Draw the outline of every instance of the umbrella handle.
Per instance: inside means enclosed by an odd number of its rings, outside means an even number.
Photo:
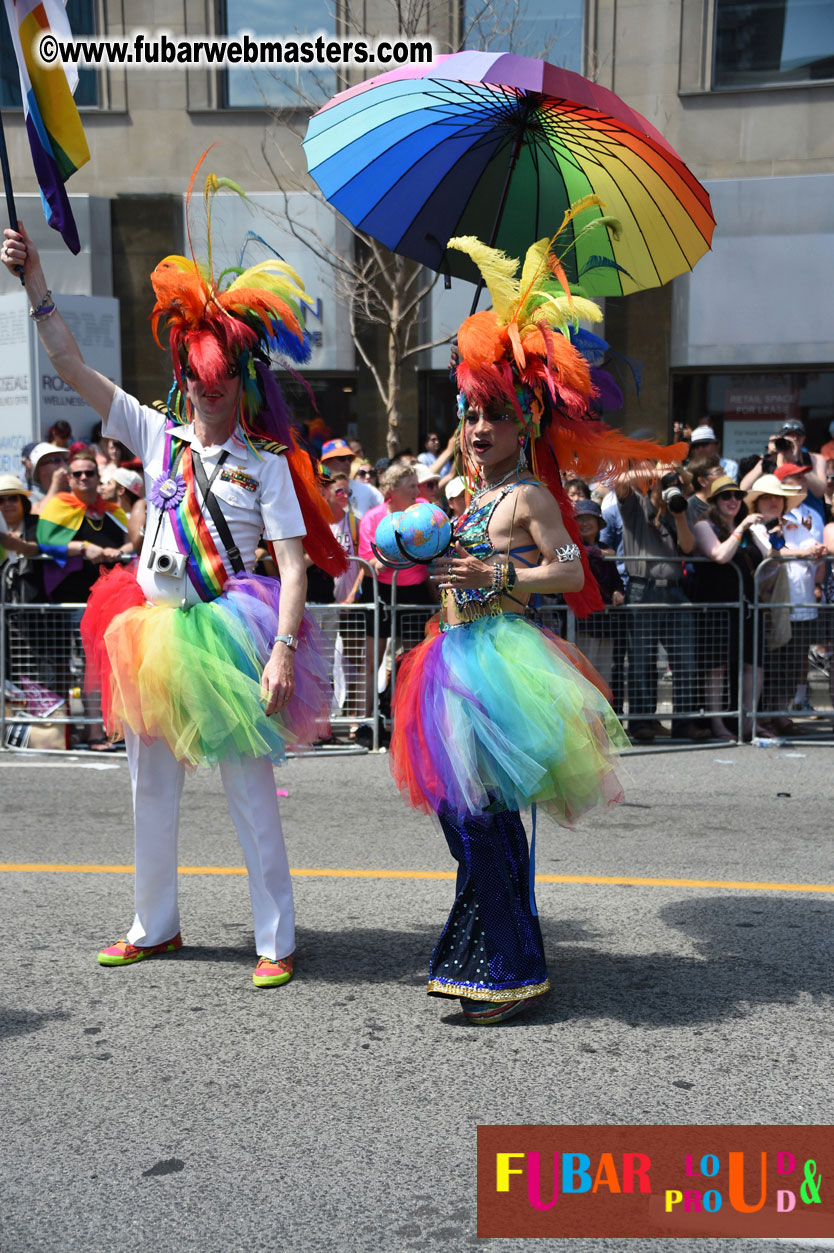
[[[501,195],[490,236],[486,244],[490,247],[494,247],[507,199],[511,180],[522,147],[527,118],[532,106],[527,101],[521,119],[520,119],[509,162]],[[481,293],[484,287],[484,280],[481,275],[477,285],[470,312],[471,317],[476,311]]]

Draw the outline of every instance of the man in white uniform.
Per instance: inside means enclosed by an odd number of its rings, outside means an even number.
[[[253,979],[257,987],[282,985],[292,977],[295,941],[292,891],[271,764],[283,757],[284,743],[300,740],[328,699],[310,640],[313,629],[303,617],[307,581],[302,541],[309,502],[291,459],[299,450],[259,437],[253,422],[243,431],[247,383],[266,409],[273,382],[264,361],[261,338],[230,301],[218,317],[222,293],[196,299],[197,319],[184,333],[181,322],[189,291],[165,308],[156,280],[178,281],[170,258],[154,271],[157,311],[181,319],[174,363],[190,422],[177,424],[143,405],[85,363],[47,288],[36,249],[22,230],[7,230],[0,258],[12,273],[22,271],[41,339],[55,369],[103,419],[105,436],[123,441],[139,455],[145,467],[148,509],[145,537],[136,575],[119,570],[113,583],[103,581],[92,594],[87,616],[102,621],[100,639],[95,637],[96,621],[89,627],[88,672],[95,660],[110,680],[101,687],[112,702],[111,725],[123,725],[131,771],[136,839],[135,919],[126,937],[99,953],[101,965],[127,965],[148,957],[176,952],[182,945],[177,897],[177,828],[185,764],[219,763],[230,813],[242,844],[248,870],[258,959]],[[282,582],[251,575],[260,534],[272,545]],[[344,561],[324,519],[325,542],[316,559],[341,571]],[[287,305],[263,296],[277,326]],[[296,687],[303,688],[304,711],[297,715]],[[184,283],[202,283],[194,266]]]

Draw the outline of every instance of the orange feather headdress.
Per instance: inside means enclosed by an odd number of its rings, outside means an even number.
[[[562,485],[560,467],[581,476],[609,482],[628,469],[638,469],[651,478],[657,462],[684,459],[686,444],[665,448],[650,440],[634,440],[598,419],[603,398],[607,407],[619,407],[623,399],[612,377],[599,367],[609,346],[580,324],[601,322],[601,309],[583,294],[581,287],[570,285],[557,253],[559,237],[573,217],[599,199],[591,196],[571,207],[555,237],[542,239],[529,248],[519,277],[519,262],[469,236],[451,239],[447,246],[467,253],[478,267],[492,299],[492,309],[473,314],[463,322],[456,337],[460,359],[456,370],[460,419],[468,409],[512,409],[529,436],[533,471],[557,499],[566,528],[575,542],[579,540],[571,506]],[[602,607],[602,600],[580,544],[586,580],[583,590],[565,597],[579,617]],[[611,218],[599,218],[590,228],[620,229]]]
[[[282,445],[307,529],[303,545],[316,564],[332,575],[339,574],[347,567],[343,550],[330,532],[331,510],[319,491],[313,462],[296,440],[286,402],[270,366],[271,357],[280,357],[282,366],[298,379],[293,366],[309,359],[310,345],[304,326],[304,306],[313,306],[297,273],[279,257],[246,268],[230,267],[214,279],[211,237],[211,204],[218,191],[226,188],[247,199],[239,185],[210,173],[206,178],[204,199],[208,239],[208,264],[204,266],[194,258],[190,227],[187,231],[193,258],[171,255],[159,262],[150,277],[157,300],[151,315],[153,334],[161,348],[160,329],[166,329],[176,379],[168,407],[175,421],[186,422],[184,366],[188,365],[208,387],[228,378],[230,365],[236,367],[241,379],[239,423],[246,439]],[[203,153],[191,177],[186,200],[186,222],[197,174],[210,149]]]

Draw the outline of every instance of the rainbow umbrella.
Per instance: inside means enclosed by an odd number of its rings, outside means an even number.
[[[568,207],[592,193],[604,203],[583,210],[560,237],[558,249],[569,278],[591,296],[613,296],[661,285],[691,269],[709,247],[715,224],[707,192],[656,129],[609,90],[546,62],[505,53],[467,51],[436,58],[432,65],[401,67],[337,94],[311,118],[304,144],[309,169],[326,198],[355,226],[393,250],[433,268],[476,282],[480,276],[466,255],[445,250],[449,238],[472,234],[518,258],[532,242],[558,230]],[[620,231],[595,230],[578,237],[586,225],[604,214],[619,220]]]

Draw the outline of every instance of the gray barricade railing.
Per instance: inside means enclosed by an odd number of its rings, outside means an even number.
[[[390,679],[390,702],[393,703],[396,684],[398,660],[425,638],[425,627],[428,620],[439,612],[440,607],[439,603],[425,604],[399,604],[398,571],[394,570],[392,575],[391,592]],[[407,595],[407,587],[403,590]]]
[[[379,665],[380,623],[380,602],[376,572],[370,563],[358,557],[350,557],[351,568],[363,570],[365,579],[371,577],[372,600],[348,604],[339,602],[322,605],[309,603],[306,608],[315,618],[333,648],[329,659],[331,684],[334,691],[334,708],[331,714],[331,724],[335,730],[364,724],[371,727],[371,747],[375,752],[379,747],[379,697],[377,675]]]
[[[630,726],[668,720],[675,724],[707,724],[713,719],[743,721],[744,629],[750,630],[752,609],[744,600],[741,572],[730,562],[721,567],[737,589],[734,598],[721,601],[670,603],[659,589],[655,599],[627,600],[623,606],[606,608],[581,620],[554,597],[541,597],[542,604],[528,611],[528,616],[575,645],[586,655],[611,688],[615,709]],[[392,585],[393,684],[396,680],[396,660],[422,639],[426,622],[440,607],[399,603],[395,574]],[[682,564],[714,566],[710,558],[695,556],[680,559]],[[639,558],[649,567],[669,564],[669,558]],[[622,557],[604,557],[611,564],[622,562]],[[635,658],[642,678],[636,682]],[[651,585],[640,584],[648,592]],[[692,746],[689,740],[680,748]]]
[[[632,593],[625,603],[578,621],[565,604],[547,596],[529,616],[580,648],[610,686],[615,708],[628,725],[672,720],[675,724],[730,718],[745,726],[776,717],[807,721],[832,704],[831,648],[834,637],[834,606],[814,603],[803,606],[817,614],[810,629],[804,626],[792,633],[793,647],[788,652],[766,647],[766,633],[790,629],[790,611],[803,607],[773,596],[773,571],[784,567],[785,561],[768,559],[757,568],[754,604],[744,602],[740,571],[733,564],[739,597],[722,601],[669,603],[660,593],[646,600],[652,585],[642,584],[639,602]],[[6,604],[6,581],[0,578],[0,672],[4,680],[4,699],[0,707],[0,749],[9,747],[8,724],[24,728],[44,724],[97,725],[100,711],[79,707],[84,665],[77,625],[84,605]],[[377,678],[381,646],[390,630],[390,693],[393,697],[398,664],[404,655],[424,638],[426,621],[438,612],[438,605],[400,603],[395,572],[391,584],[391,627],[384,627],[377,575],[369,563],[353,557],[350,562],[372,580],[372,599],[364,603],[308,606],[331,643],[330,674],[340,700],[331,717],[336,730],[355,724],[370,724],[366,742],[378,750],[381,709]],[[10,701],[8,684],[18,688],[24,678],[60,698],[62,706],[45,716]],[[810,668],[807,686],[815,710],[798,710],[773,699],[773,692],[785,692],[797,665],[800,675],[807,660]],[[752,657],[763,646],[764,694],[758,704],[744,688],[745,642],[753,633]],[[686,563],[713,565],[708,558],[692,557]],[[649,567],[668,559],[642,558]],[[656,750],[649,742],[640,751]]]
[[[7,603],[6,579],[0,577],[0,674],[3,680],[3,699],[0,703],[0,749],[27,747],[34,728],[97,726],[101,720],[100,706],[92,693],[83,693],[84,659],[78,626],[85,604]],[[369,659],[379,657],[380,605],[376,575],[371,565],[359,558],[348,559],[372,581],[372,597],[367,603],[308,605],[333,648],[328,660],[331,684],[340,688],[342,704],[331,712],[331,723],[336,729],[366,723],[371,731],[370,745],[375,751],[379,746],[379,701],[375,667],[373,684],[368,683]]]
[[[761,659],[761,695],[754,716],[754,734],[790,738],[799,731],[805,743],[809,735],[831,741],[834,706],[834,604],[809,598],[808,591],[816,586],[817,574],[824,569],[825,558],[774,556],[763,561],[755,571],[754,646]],[[796,571],[804,567],[813,567],[813,576],[801,580],[806,586],[796,588],[796,599],[791,595],[790,566]]]
[[[97,726],[101,721],[100,703],[94,694],[83,692],[84,662],[79,626],[84,604],[7,603],[5,579],[0,581],[0,671],[3,681],[0,709],[0,748],[27,747],[35,738],[34,728],[40,728],[37,737],[42,748],[43,728]],[[62,747],[69,747],[67,731]]]

